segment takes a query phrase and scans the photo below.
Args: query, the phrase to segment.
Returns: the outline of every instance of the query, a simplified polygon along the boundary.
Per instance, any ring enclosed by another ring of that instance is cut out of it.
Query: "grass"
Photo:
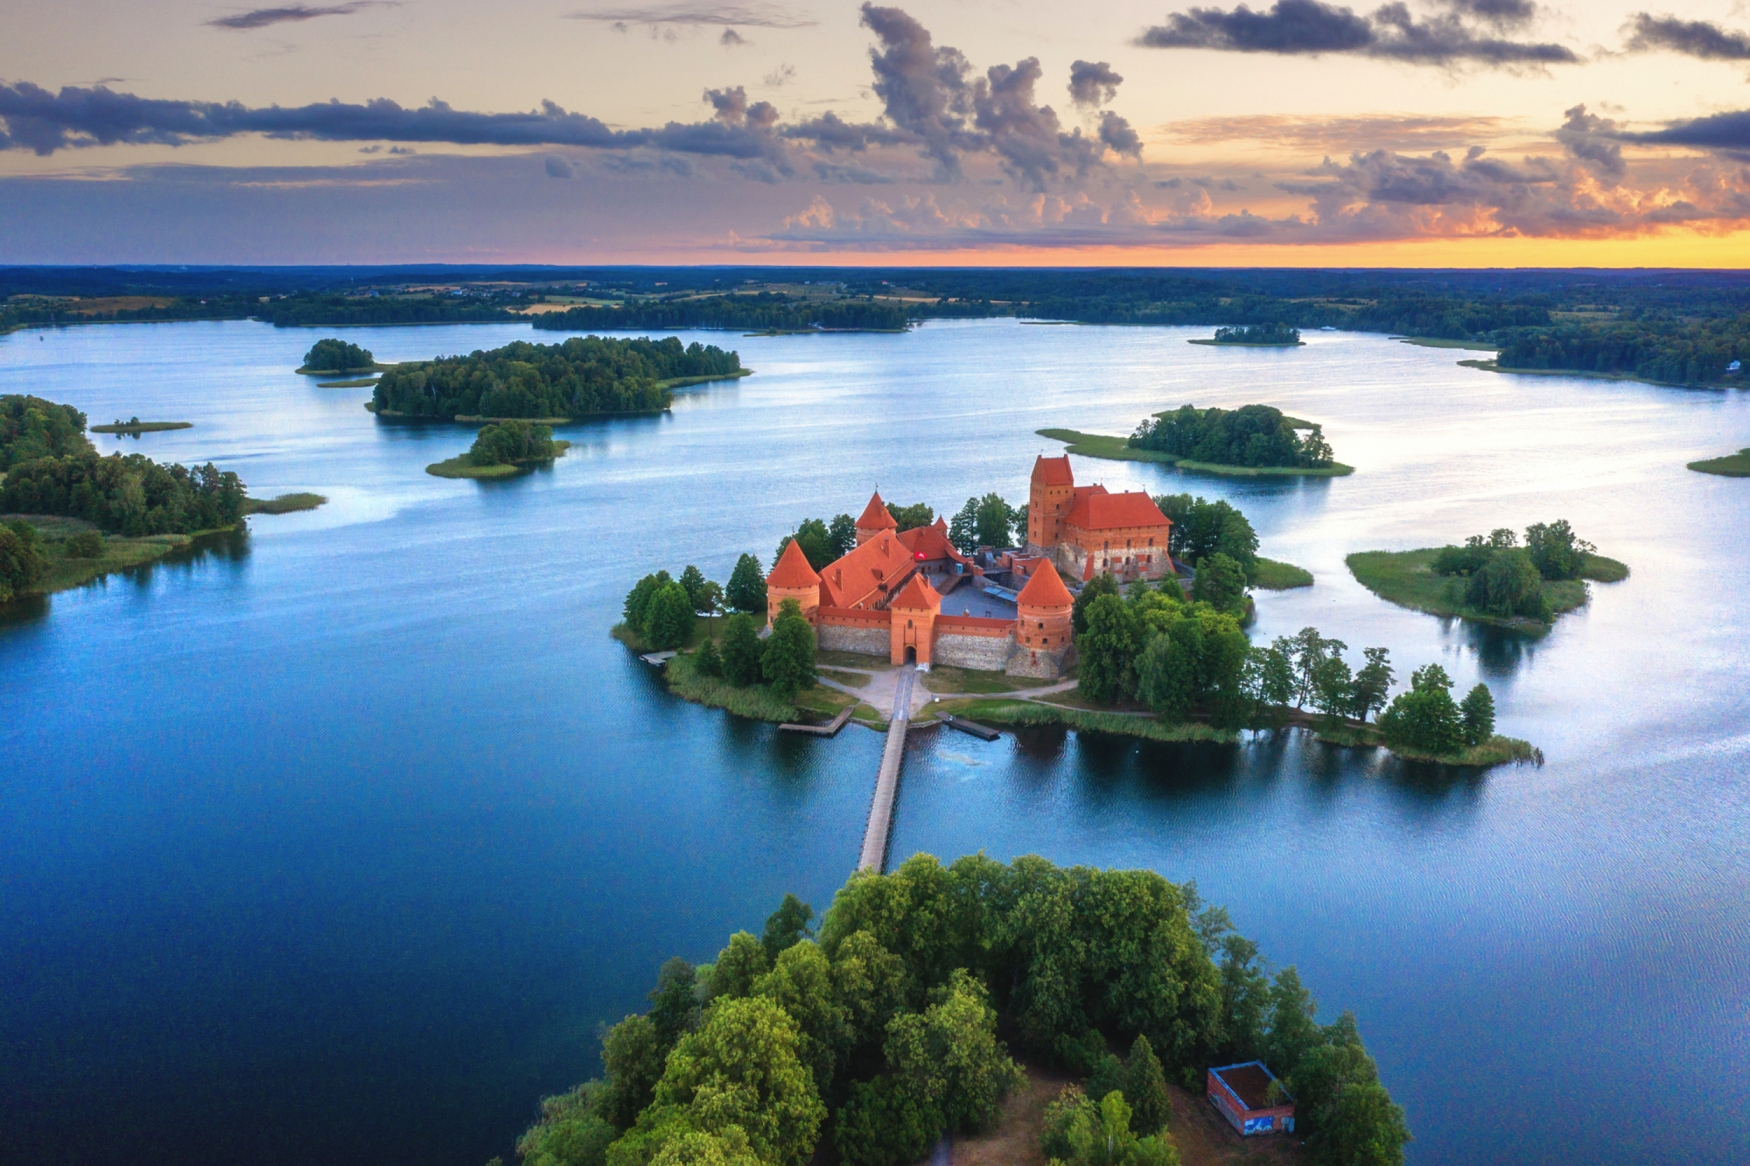
[[[1284,348],[1306,346],[1304,341],[1289,342],[1235,341],[1218,340],[1213,338],[1196,338],[1188,340],[1188,343],[1198,345],[1228,347],[1251,347]]]
[[[949,666],[935,665],[923,678],[925,686],[930,692],[945,695],[987,695],[1009,693],[1053,683],[1049,680],[1010,677],[1002,673],[961,669]]]
[[[818,670],[821,676],[848,687],[860,688],[868,686],[872,680],[872,676],[864,673],[843,671],[821,666]]]
[[[1111,460],[1146,461],[1170,465],[1187,472],[1233,477],[1326,477],[1345,476],[1354,472],[1353,467],[1339,463],[1320,468],[1286,467],[1243,467],[1191,461],[1160,451],[1135,448],[1127,444],[1127,438],[1083,433],[1069,429],[1053,428],[1035,431],[1040,435],[1067,444],[1066,453]],[[1310,426],[1296,425],[1302,429]]]
[[[303,492],[280,495],[271,499],[247,499],[244,508],[245,514],[281,514],[300,511],[314,510],[327,502],[327,497],[319,494]]]
[[[82,586],[103,576],[146,564],[195,541],[200,535],[212,533],[155,535],[136,538],[105,537],[103,554],[96,558],[70,558],[65,553],[68,539],[78,533],[99,530],[94,524],[75,518],[39,515],[2,515],[0,521],[23,519],[36,528],[43,541],[49,570],[31,591],[37,594],[49,594]]]
[[[1251,586],[1265,590],[1284,590],[1311,586],[1315,580],[1311,572],[1288,563],[1257,557],[1255,579]]]
[[[523,459],[512,463],[504,463],[486,466],[475,466],[470,463],[466,453],[440,462],[427,465],[426,472],[438,477],[454,479],[495,479],[513,476],[524,472],[533,465],[551,463],[552,458]],[[556,457],[563,456],[571,443],[567,441],[555,441]]]
[[[90,426],[89,431],[95,433],[133,435],[151,432],[157,432],[193,428],[193,422],[140,422]]]
[[[1446,349],[1455,349],[1475,351],[1500,351],[1500,345],[1464,340],[1454,340],[1437,338],[1397,337],[1400,342],[1415,346]]]
[[[1062,726],[1083,731],[1110,733],[1166,742],[1205,742],[1229,744],[1237,742],[1238,734],[1197,723],[1167,723],[1152,717],[1074,708],[1001,698],[970,699],[938,702],[936,711],[991,724],[1014,726]]]
[[[732,373],[673,378],[657,382],[658,388],[673,389],[720,381],[731,380],[753,375],[754,369],[742,369]]]
[[[1750,477],[1750,448],[1746,448],[1735,454],[1687,463],[1687,469],[1698,472],[1730,477]]]
[[[318,382],[317,388],[346,388],[371,387],[377,384],[377,379],[370,377],[364,377],[356,379]]]
[[[822,649],[818,649],[816,655],[817,667],[826,667],[855,668],[878,671],[890,670],[893,666],[884,657],[848,652]]]
[[[797,722],[800,715],[796,706],[779,698],[765,685],[737,687],[718,678],[702,676],[697,672],[695,654],[684,653],[670,659],[664,667],[664,678],[670,691],[684,699],[709,707],[723,708],[738,716],[774,723]]]
[[[1529,631],[1545,631],[1551,625],[1524,617],[1505,618],[1471,608],[1463,601],[1463,579],[1437,575],[1430,569],[1440,547],[1397,552],[1373,551],[1350,554],[1344,561],[1358,581],[1381,598],[1404,607],[1437,615],[1461,618],[1474,622]],[[1583,605],[1589,598],[1584,580],[1615,583],[1627,577],[1630,569],[1621,562],[1594,554],[1584,558],[1581,579],[1546,582],[1543,588],[1554,617]]]

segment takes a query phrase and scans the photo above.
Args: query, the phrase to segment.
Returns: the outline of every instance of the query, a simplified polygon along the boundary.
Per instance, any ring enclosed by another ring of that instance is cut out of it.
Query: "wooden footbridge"
[[[880,872],[884,867],[906,736],[908,731],[913,690],[917,680],[916,668],[906,667],[897,678],[892,712],[857,869]]]

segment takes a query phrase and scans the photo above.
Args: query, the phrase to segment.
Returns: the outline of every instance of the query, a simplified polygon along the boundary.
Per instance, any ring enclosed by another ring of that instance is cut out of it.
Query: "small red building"
[[[1278,1088],[1276,1102],[1272,1103],[1271,1086],[1277,1080],[1261,1061],[1208,1069],[1206,1085],[1209,1099],[1242,1136],[1275,1132],[1292,1132],[1294,1127],[1294,1099]]]

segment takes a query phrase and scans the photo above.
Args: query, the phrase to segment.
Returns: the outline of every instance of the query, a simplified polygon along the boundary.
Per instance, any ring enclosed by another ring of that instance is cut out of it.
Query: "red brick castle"
[[[1171,569],[1166,549],[1170,523],[1145,493],[1111,494],[1101,486],[1075,487],[1067,458],[1039,458],[1034,467],[1029,505],[1028,554],[1006,557],[1013,571],[1027,579],[1016,595],[1014,619],[943,613],[944,595],[966,585],[982,590],[984,570],[950,543],[945,521],[901,532],[877,492],[856,522],[856,548],[816,572],[794,540],[788,544],[766,580],[769,623],[786,600],[794,600],[814,627],[821,648],[888,657],[893,664],[915,663],[926,671],[932,663],[1036,677],[1059,676],[1072,650],[1071,610],[1074,600],[1058,570],[1083,581],[1105,571],[1126,578],[1159,578]]]

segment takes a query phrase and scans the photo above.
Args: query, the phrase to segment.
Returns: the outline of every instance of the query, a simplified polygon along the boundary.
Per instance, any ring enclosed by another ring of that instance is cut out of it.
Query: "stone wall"
[[[891,630],[888,626],[871,627],[843,626],[823,621],[817,628],[817,644],[822,649],[849,652],[875,656],[887,661],[891,656]]]
[[[1062,674],[1074,649],[1070,646],[1060,650],[1029,649],[1016,644],[1007,660],[1005,671],[1010,675],[1046,679],[1056,679]]]
[[[932,663],[980,671],[999,671],[1004,669],[1014,645],[1013,634],[1002,636],[957,634],[942,630],[936,637],[932,655]]]

